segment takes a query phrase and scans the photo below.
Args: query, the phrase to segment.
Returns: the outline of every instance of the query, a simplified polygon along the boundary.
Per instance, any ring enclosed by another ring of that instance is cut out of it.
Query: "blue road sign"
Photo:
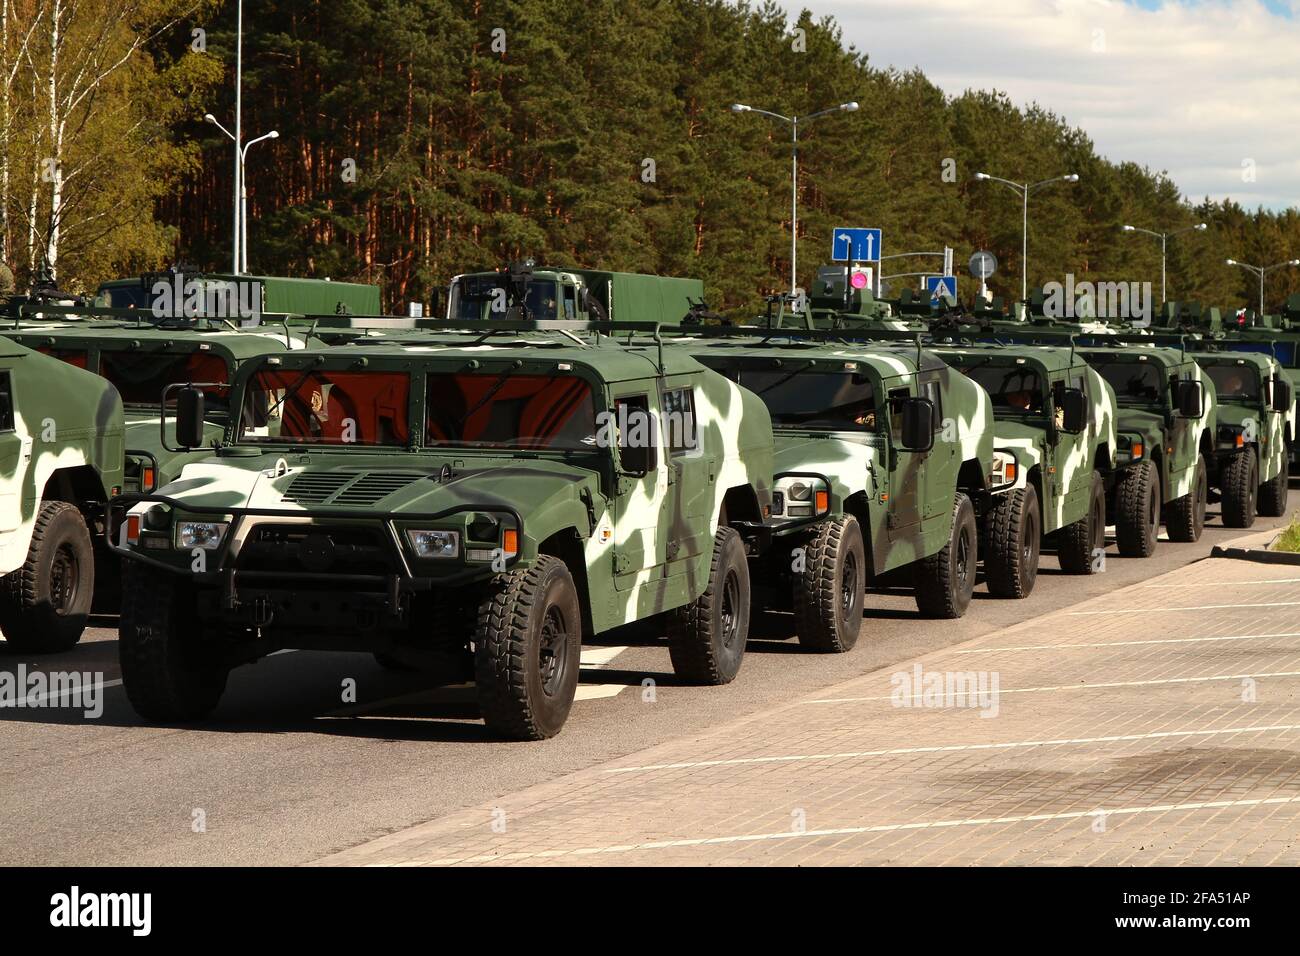
[[[878,228],[838,228],[833,231],[832,242],[832,261],[843,262],[849,261],[864,262],[881,260],[882,230]]]
[[[933,300],[937,300],[941,294],[945,293],[956,300],[957,295],[957,284],[955,276],[931,276],[926,278],[926,286]]]

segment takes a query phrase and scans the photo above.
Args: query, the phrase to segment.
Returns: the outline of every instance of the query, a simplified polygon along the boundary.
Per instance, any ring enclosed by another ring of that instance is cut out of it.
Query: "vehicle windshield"
[[[1161,370],[1148,362],[1123,362],[1113,361],[1090,363],[1095,370],[1111,385],[1115,392],[1117,400],[1122,403],[1137,404],[1161,403],[1163,399],[1163,386]]]
[[[962,373],[985,389],[989,393],[993,410],[1012,414],[1027,415],[1041,415],[1045,412],[1044,395],[1041,379],[1035,370],[1017,365],[1001,365],[973,363],[959,368]]]
[[[244,442],[403,447],[409,443],[409,411],[410,375],[403,372],[353,372],[312,369],[304,370],[258,370],[245,385],[237,440]]]
[[[449,318],[474,321],[506,318],[505,311],[491,312],[494,301],[498,301],[503,310],[509,302],[509,295],[504,278],[492,276],[462,276],[455,281],[450,292],[449,307]],[[529,284],[525,298],[530,320],[557,319],[556,284],[550,281],[538,280]]]
[[[1259,401],[1261,397],[1258,374],[1252,366],[1229,364],[1214,364],[1206,366],[1205,370],[1215,386],[1217,398],[1221,401],[1244,402],[1254,403]]]
[[[774,425],[812,430],[877,432],[877,409],[875,393],[870,379],[860,373],[801,370],[802,366],[796,365],[789,369],[773,370],[741,369],[738,383],[758,394],[767,406]]]
[[[77,349],[46,347],[40,347],[38,351],[81,369],[87,369],[89,360],[88,352],[83,349]]]
[[[127,308],[148,309],[150,304],[149,291],[141,284],[131,284],[118,286],[101,286],[96,295],[96,303],[102,305],[113,308]]]
[[[159,405],[164,387],[174,384],[195,383],[223,383],[229,381],[230,371],[223,357],[207,352],[165,352],[101,351],[99,374],[113,384],[120,394],[124,405]],[[208,411],[226,412],[228,401],[228,389],[209,387],[204,389]],[[174,389],[169,395],[169,405],[174,403],[176,394]]]
[[[449,446],[560,450],[593,450],[597,444],[597,420],[591,388],[584,380],[573,376],[487,373],[453,374],[431,372],[428,377],[426,443],[432,446]]]

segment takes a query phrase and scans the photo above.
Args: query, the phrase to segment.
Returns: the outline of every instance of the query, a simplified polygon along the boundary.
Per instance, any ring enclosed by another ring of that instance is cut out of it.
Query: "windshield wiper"
[[[762,395],[789,381],[815,364],[815,360],[810,360],[800,367],[791,372],[760,390],[755,394]]]

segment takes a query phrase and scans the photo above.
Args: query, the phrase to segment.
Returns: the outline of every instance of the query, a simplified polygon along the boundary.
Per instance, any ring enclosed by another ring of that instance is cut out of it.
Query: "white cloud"
[[[1134,161],[1169,173],[1188,197],[1233,198],[1247,208],[1300,206],[1300,19],[1272,13],[1258,0],[1195,3],[1167,0],[1153,9],[1107,0],[830,0],[803,0],[790,8],[808,7],[815,15],[832,14],[843,27],[844,39],[866,53],[875,67],[921,68],[932,81],[952,95],[969,88],[1004,90],[1018,105],[1036,102],[1085,130],[1101,154],[1114,161]],[[1243,182],[1243,160],[1255,161],[1255,182]]]

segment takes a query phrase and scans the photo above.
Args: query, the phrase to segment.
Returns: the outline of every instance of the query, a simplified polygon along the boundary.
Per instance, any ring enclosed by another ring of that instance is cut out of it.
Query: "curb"
[[[1210,557],[1252,561],[1265,564],[1279,565],[1300,566],[1300,553],[1269,550],[1265,547],[1254,548],[1248,547],[1221,546],[1217,545],[1211,549]]]

